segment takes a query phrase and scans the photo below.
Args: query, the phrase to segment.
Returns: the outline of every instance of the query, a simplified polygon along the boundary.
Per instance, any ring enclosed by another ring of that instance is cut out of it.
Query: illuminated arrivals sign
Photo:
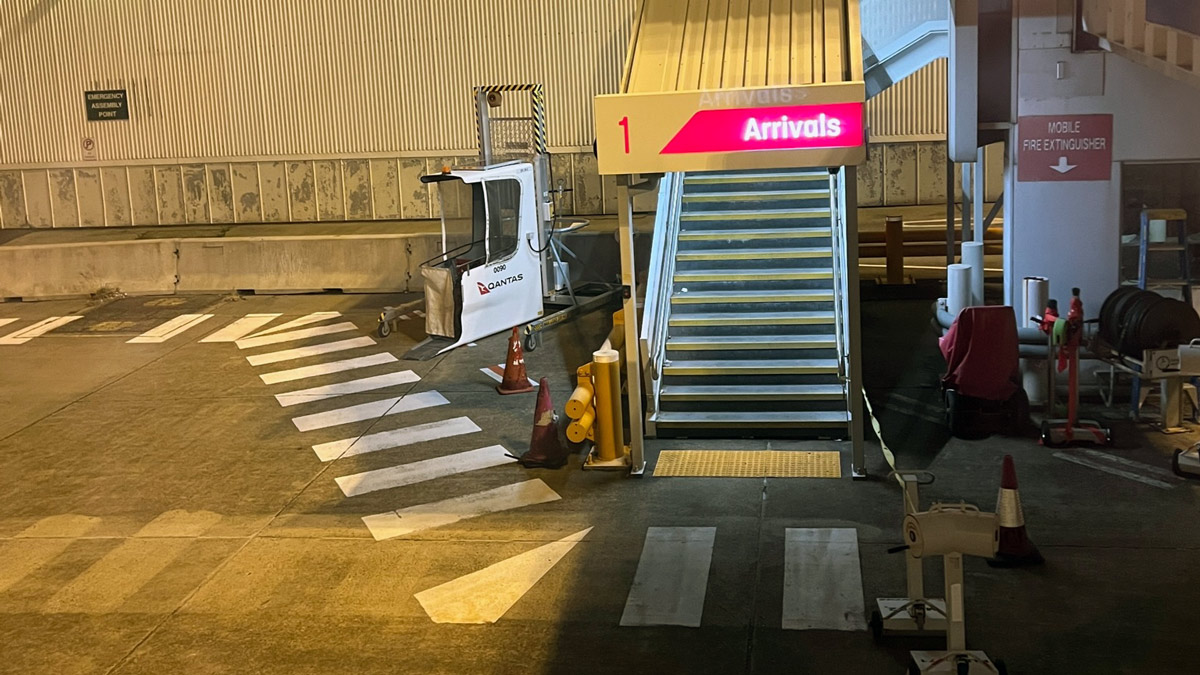
[[[600,174],[611,174],[751,168],[817,167],[855,165],[865,160],[864,104],[862,83],[694,92],[602,96],[596,98],[597,150]]]

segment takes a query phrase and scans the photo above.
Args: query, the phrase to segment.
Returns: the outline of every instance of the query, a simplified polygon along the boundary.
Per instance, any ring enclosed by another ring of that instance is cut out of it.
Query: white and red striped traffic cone
[[[994,567],[1016,567],[1042,564],[1045,560],[1027,535],[1023,511],[1021,504],[1013,459],[1011,455],[1005,455],[1003,459],[1001,483],[998,496],[996,511],[998,518],[998,550],[995,558],[987,562]]]

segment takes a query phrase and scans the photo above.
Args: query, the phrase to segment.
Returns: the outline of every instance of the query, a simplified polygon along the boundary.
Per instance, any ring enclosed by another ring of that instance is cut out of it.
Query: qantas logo
[[[476,282],[480,296],[489,294],[491,291],[503,286],[523,280],[524,275],[522,273],[485,284],[481,282]]]

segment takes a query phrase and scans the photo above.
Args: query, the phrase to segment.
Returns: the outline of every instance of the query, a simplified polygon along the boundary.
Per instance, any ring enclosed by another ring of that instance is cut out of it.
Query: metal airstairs
[[[848,432],[844,299],[845,270],[844,233],[840,232],[838,174],[821,169],[669,174],[662,185],[643,334],[652,366],[646,370],[652,400],[648,421],[658,435],[752,436],[767,430],[786,430],[789,436],[844,438]]]

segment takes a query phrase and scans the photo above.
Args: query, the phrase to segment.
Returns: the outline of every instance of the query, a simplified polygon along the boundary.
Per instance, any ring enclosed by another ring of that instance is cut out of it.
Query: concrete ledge
[[[178,240],[178,292],[195,292],[251,290],[258,292],[292,292],[325,290],[405,292],[421,289],[420,277],[410,269],[426,258],[414,259],[430,248],[435,237],[431,235],[344,235],[340,236],[319,236],[189,239]]]
[[[169,294],[174,292],[176,275],[176,242],[172,240],[159,240],[0,247],[0,298],[46,298],[89,295],[105,287],[117,288],[129,294]]]

